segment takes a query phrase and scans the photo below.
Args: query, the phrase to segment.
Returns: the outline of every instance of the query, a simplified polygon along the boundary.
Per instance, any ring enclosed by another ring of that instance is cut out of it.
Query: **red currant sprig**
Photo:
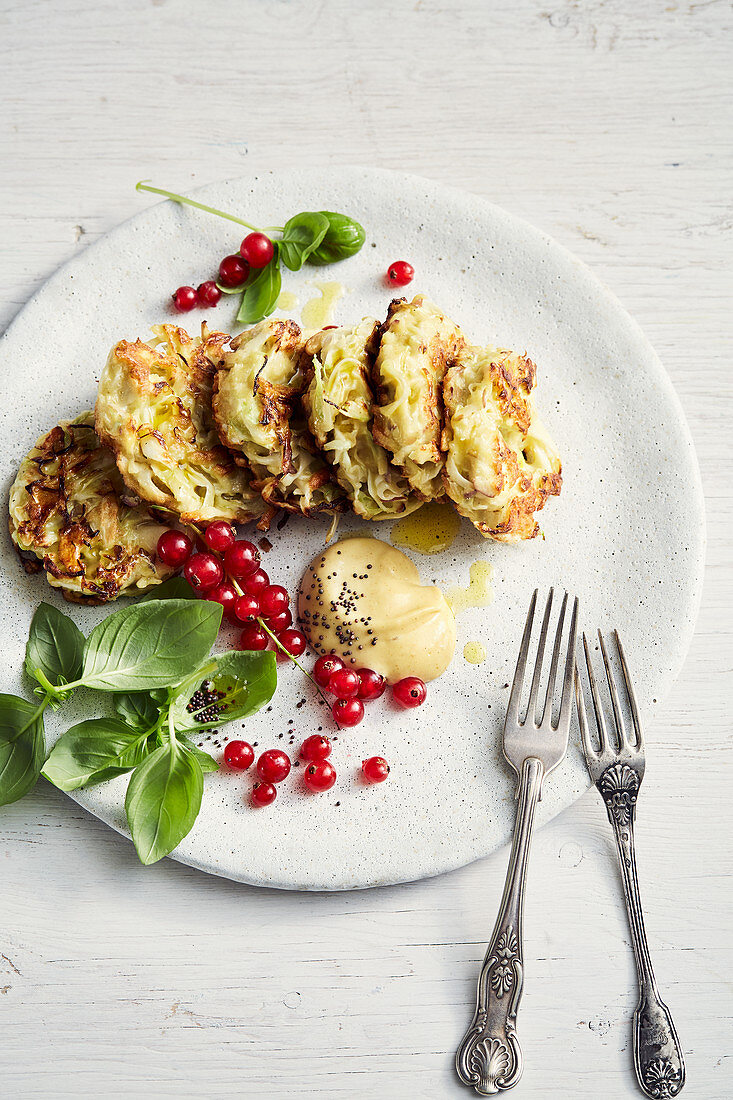
[[[232,525],[224,521],[216,521],[201,531],[194,527],[207,549],[195,550],[193,540],[180,531],[165,531],[158,540],[158,553],[162,561],[176,568],[183,567],[184,576],[198,595],[220,603],[229,621],[244,624],[236,647],[242,650],[264,651],[270,639],[274,643],[278,659],[290,659],[314,684],[324,700],[328,700],[317,681],[297,660],[308,647],[302,631],[292,627],[289,594],[283,586],[271,584],[268,574],[261,567],[259,550],[251,541],[237,540]]]

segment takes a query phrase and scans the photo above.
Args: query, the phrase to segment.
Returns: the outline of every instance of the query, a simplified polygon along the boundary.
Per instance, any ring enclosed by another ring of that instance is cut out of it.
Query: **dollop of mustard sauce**
[[[298,616],[312,648],[321,653],[336,653],[351,667],[368,667],[380,673],[391,684],[410,674],[428,682],[438,677],[447,667],[453,656],[456,644],[456,620],[442,592],[434,585],[422,585],[417,567],[402,552],[378,539],[357,537],[340,540],[314,558],[303,575],[298,598]]]

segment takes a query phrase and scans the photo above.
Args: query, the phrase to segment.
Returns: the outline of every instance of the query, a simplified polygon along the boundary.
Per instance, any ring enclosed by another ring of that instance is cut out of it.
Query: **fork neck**
[[[624,884],[624,893],[631,933],[631,937],[641,994],[651,998],[658,995],[656,981],[648,948],[637,874],[634,831],[636,804],[635,791],[627,799],[613,801],[604,794],[607,811],[614,833]]]

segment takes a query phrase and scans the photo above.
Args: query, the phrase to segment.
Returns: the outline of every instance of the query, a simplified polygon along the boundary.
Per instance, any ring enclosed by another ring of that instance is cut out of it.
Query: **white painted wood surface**
[[[206,5],[188,0],[37,0],[0,3],[0,325],[4,325],[57,266],[148,201],[132,189],[141,176],[177,189],[265,167],[359,163],[406,169],[472,189],[525,217],[575,251],[611,286],[647,332],[672,375],[696,439],[709,507],[709,559],[698,631],[684,671],[649,735],[650,765],[639,804],[639,854],[649,933],[660,984],[677,1022],[688,1064],[687,1096],[712,1100],[733,1096],[731,1060],[731,611],[731,247],[731,5],[725,0],[469,0],[454,4],[430,0],[238,0]],[[494,919],[506,861],[504,852],[443,878],[397,888],[339,896],[277,894],[216,880],[170,862],[143,870],[129,845],[45,784],[31,797],[0,813],[0,1094],[9,1097],[460,1097],[451,1058],[471,1013],[476,972]],[[571,1100],[637,1096],[631,1069],[629,1020],[635,1000],[632,959],[609,830],[599,799],[593,791],[535,837],[526,918],[527,985],[519,1023],[527,1066],[517,1096]]]

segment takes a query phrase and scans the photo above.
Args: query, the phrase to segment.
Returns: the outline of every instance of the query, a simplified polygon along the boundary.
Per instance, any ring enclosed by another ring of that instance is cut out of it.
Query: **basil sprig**
[[[70,791],[109,780],[133,769],[146,755],[146,743],[149,731],[141,731],[116,718],[100,718],[82,722],[70,728],[55,744],[42,770],[42,775],[60,790]]]
[[[305,212],[294,216],[283,226],[283,237],[279,243],[282,262],[292,271],[300,270],[304,262],[309,258],[322,242],[329,228],[328,219],[322,213],[311,213]]]
[[[45,702],[36,706],[14,695],[0,694],[0,805],[11,803],[20,799],[34,787],[45,757],[45,743],[43,717]]]
[[[70,619],[51,605],[41,604],[32,620],[24,665],[42,699],[36,705],[14,695],[0,695],[0,804],[15,801],[31,790],[40,774],[62,790],[72,791],[132,772],[126,802],[128,824],[142,863],[152,863],[170,853],[190,830],[200,809],[204,773],[218,770],[218,763],[189,739],[196,733],[254,713],[270,700],[276,688],[275,654],[236,652],[208,656],[220,625],[222,608],[214,602],[193,600],[177,585],[171,585],[161,599],[147,599],[109,615],[86,639]],[[78,686],[111,694],[115,715],[80,722],[61,735],[46,759],[43,713],[48,705],[61,706]]]
[[[240,218],[173,192],[154,187],[141,180],[136,186],[137,191],[145,191],[163,196],[177,203],[199,209],[244,226],[257,232],[280,233],[280,238],[273,238],[274,254],[268,265],[258,270],[252,270],[243,288],[219,288],[224,293],[241,293],[242,297],[236,320],[242,325],[254,324],[270,315],[276,308],[281,288],[280,262],[291,271],[299,271],[305,262],[315,266],[323,266],[338,262],[356,254],[365,244],[365,230],[360,223],[344,214],[328,211],[302,212],[291,217],[284,226],[261,230]]]
[[[278,249],[276,245],[272,260],[263,268],[251,271],[244,289],[236,319],[241,324],[254,324],[268,316],[273,312],[277,305],[282,283],[278,257]]]
[[[125,808],[129,827],[141,862],[146,865],[153,863],[170,853],[190,831],[199,813],[203,792],[203,773],[197,757],[176,739],[158,747],[132,774],[126,795]]]
[[[52,686],[59,687],[78,679],[82,671],[84,647],[84,637],[74,622],[52,605],[42,602],[37,609],[33,617],[26,649],[25,668],[29,676],[35,679],[37,670],[42,672]]]
[[[217,636],[222,616],[222,607],[213,601],[171,599],[162,601],[148,601],[112,614],[93,629],[84,646],[82,674],[74,686],[84,686],[103,691],[136,690],[164,687],[179,680],[206,656]]]
[[[225,721],[242,719],[260,710],[274,694],[277,680],[275,654],[251,651],[231,651],[214,657],[171,691],[169,701],[169,714],[177,732],[190,732],[216,727],[222,723],[222,715],[226,715]],[[214,707],[215,713],[211,718],[207,718],[208,703],[194,705],[189,702],[197,689],[204,681],[219,697]]]

